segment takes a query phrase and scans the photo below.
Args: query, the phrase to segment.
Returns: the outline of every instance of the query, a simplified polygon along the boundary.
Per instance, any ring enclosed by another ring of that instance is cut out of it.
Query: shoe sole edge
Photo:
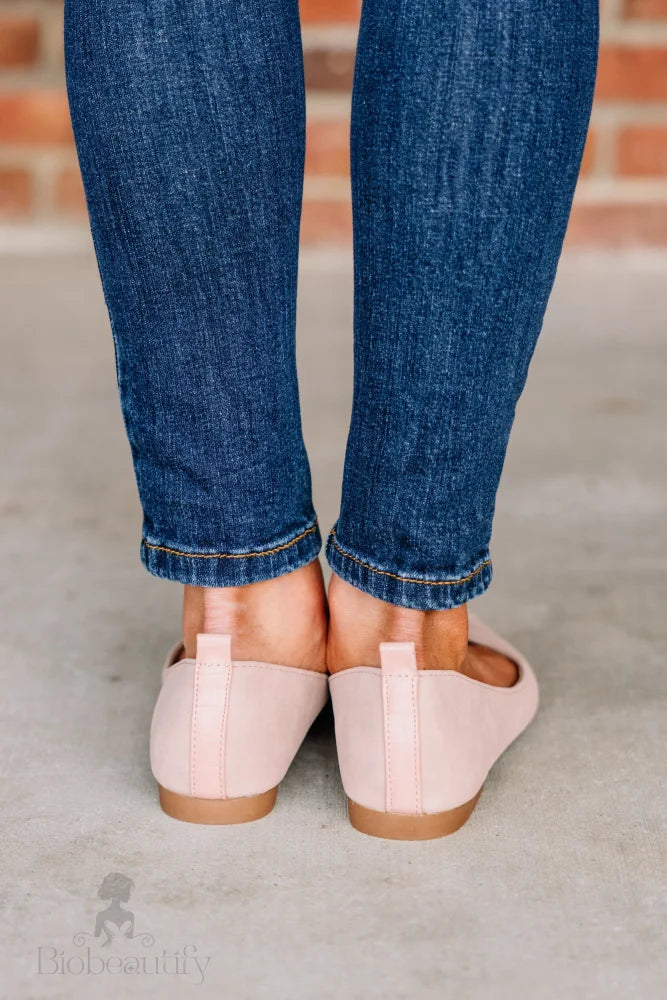
[[[257,795],[225,799],[208,799],[186,796],[158,786],[160,804],[163,811],[172,818],[189,823],[213,825],[228,825],[239,824],[258,820],[269,814],[275,805],[277,794],[277,786]]]
[[[348,813],[351,824],[358,831],[370,836],[385,839],[413,841],[435,839],[450,835],[458,830],[470,817],[482,793],[481,787],[476,795],[469,801],[452,809],[432,814],[404,815],[373,810],[359,804],[348,798]]]

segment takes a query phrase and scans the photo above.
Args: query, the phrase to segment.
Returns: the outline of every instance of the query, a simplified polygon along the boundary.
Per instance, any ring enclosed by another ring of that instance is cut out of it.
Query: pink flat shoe
[[[336,739],[342,780],[347,795],[350,821],[357,830],[375,837],[409,840],[431,839],[452,833],[463,825],[474,809],[491,766],[532,720],[538,708],[538,684],[529,663],[515,648],[471,616],[469,624],[470,641],[491,647],[516,662],[519,676],[512,688],[491,686],[450,670],[417,670],[414,643],[380,643],[381,668],[361,666],[336,673],[329,680],[335,719]]]
[[[233,824],[258,819],[269,813],[275,804],[277,790],[310,727],[328,699],[326,675],[313,671],[267,663],[231,660],[231,636],[204,634],[197,635],[196,659],[182,659],[182,644],[173,648],[163,671],[163,681],[152,719],[150,738],[150,765],[158,784],[162,810],[176,819],[205,824]]]

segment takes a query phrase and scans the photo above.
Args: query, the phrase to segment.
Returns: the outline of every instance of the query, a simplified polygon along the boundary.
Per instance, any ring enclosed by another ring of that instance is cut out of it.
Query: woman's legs
[[[297,0],[239,3],[228,0],[199,0],[195,5],[168,0],[66,0],[67,77],[73,121],[98,259],[114,334],[121,399],[144,515],[142,558],[151,573],[187,584],[185,605],[186,642],[212,625],[238,633],[235,655],[260,657],[271,647],[273,659],[304,666],[311,662],[314,631],[318,665],[322,668],[326,615],[321,572],[313,564],[321,542],[311,500],[310,474],[301,431],[295,359],[296,277],[304,150],[304,86]],[[249,607],[266,606],[261,636],[249,629]],[[276,601],[284,609],[278,635],[271,633]]]
[[[333,578],[331,668],[374,662],[378,639],[415,638],[422,665],[468,668],[466,601],[487,588],[491,573],[488,550],[495,495],[514,412],[553,280],[584,140],[595,68],[597,15],[596,0],[487,0],[471,5],[459,0],[365,0],[358,51],[352,127],[353,194],[355,217],[355,392],[340,519],[327,548]],[[326,615],[316,555],[320,546],[300,425],[294,356],[294,325],[298,231],[303,161],[304,105],[297,0],[245,5],[209,0],[190,6],[167,0],[67,0],[67,70],[73,118],[100,267],[115,336],[119,382],[145,520],[142,554],[149,571],[187,584],[184,618],[186,640],[211,625],[245,635],[238,654],[302,665],[314,633],[321,668]],[[512,682],[499,664],[495,682]]]
[[[304,144],[304,98],[297,0],[244,4],[221,0],[184,4],[169,0],[67,0],[66,45],[70,101],[97,252],[115,338],[122,403],[145,517],[142,557],[151,572],[193,585],[226,586],[262,581],[310,562],[320,548],[299,415],[294,343],[297,259]]]
[[[355,258],[355,387],[340,517],[326,550],[332,568],[330,661],[332,668],[377,662],[377,639],[415,639],[422,666],[465,666],[467,643],[466,601],[487,589],[491,578],[489,546],[495,498],[511,426],[556,271],[589,118],[597,54],[597,0],[481,0],[473,5],[465,0],[364,0],[356,67],[351,138]]]

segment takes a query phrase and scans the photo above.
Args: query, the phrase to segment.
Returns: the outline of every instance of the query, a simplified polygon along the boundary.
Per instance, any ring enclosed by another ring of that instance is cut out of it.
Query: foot
[[[411,641],[415,643],[417,664],[420,669],[455,670],[486,684],[508,687],[516,683],[518,671],[514,662],[488,647],[468,643],[468,622],[467,605],[443,611],[421,611],[394,606],[371,596],[333,575],[329,590],[329,610],[330,618],[326,665],[331,673],[362,665],[379,667],[379,643],[383,641]]]
[[[197,633],[230,633],[233,638],[232,654],[234,659],[267,662],[326,672],[327,603],[320,563],[317,559],[304,567],[273,579],[239,587],[217,588],[185,587],[183,610],[183,637],[186,657],[195,657]]]

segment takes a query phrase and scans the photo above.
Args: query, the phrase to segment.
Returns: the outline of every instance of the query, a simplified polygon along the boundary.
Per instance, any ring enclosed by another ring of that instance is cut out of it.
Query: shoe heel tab
[[[198,633],[196,639],[196,662],[200,664],[213,664],[225,666],[231,665],[231,635],[225,634],[216,634]]]
[[[421,814],[422,806],[418,693],[418,673],[414,642],[389,642],[380,644],[385,752],[385,812],[412,815]]]
[[[385,676],[412,674],[417,674],[416,652],[414,642],[382,642],[379,647],[382,672]]]

